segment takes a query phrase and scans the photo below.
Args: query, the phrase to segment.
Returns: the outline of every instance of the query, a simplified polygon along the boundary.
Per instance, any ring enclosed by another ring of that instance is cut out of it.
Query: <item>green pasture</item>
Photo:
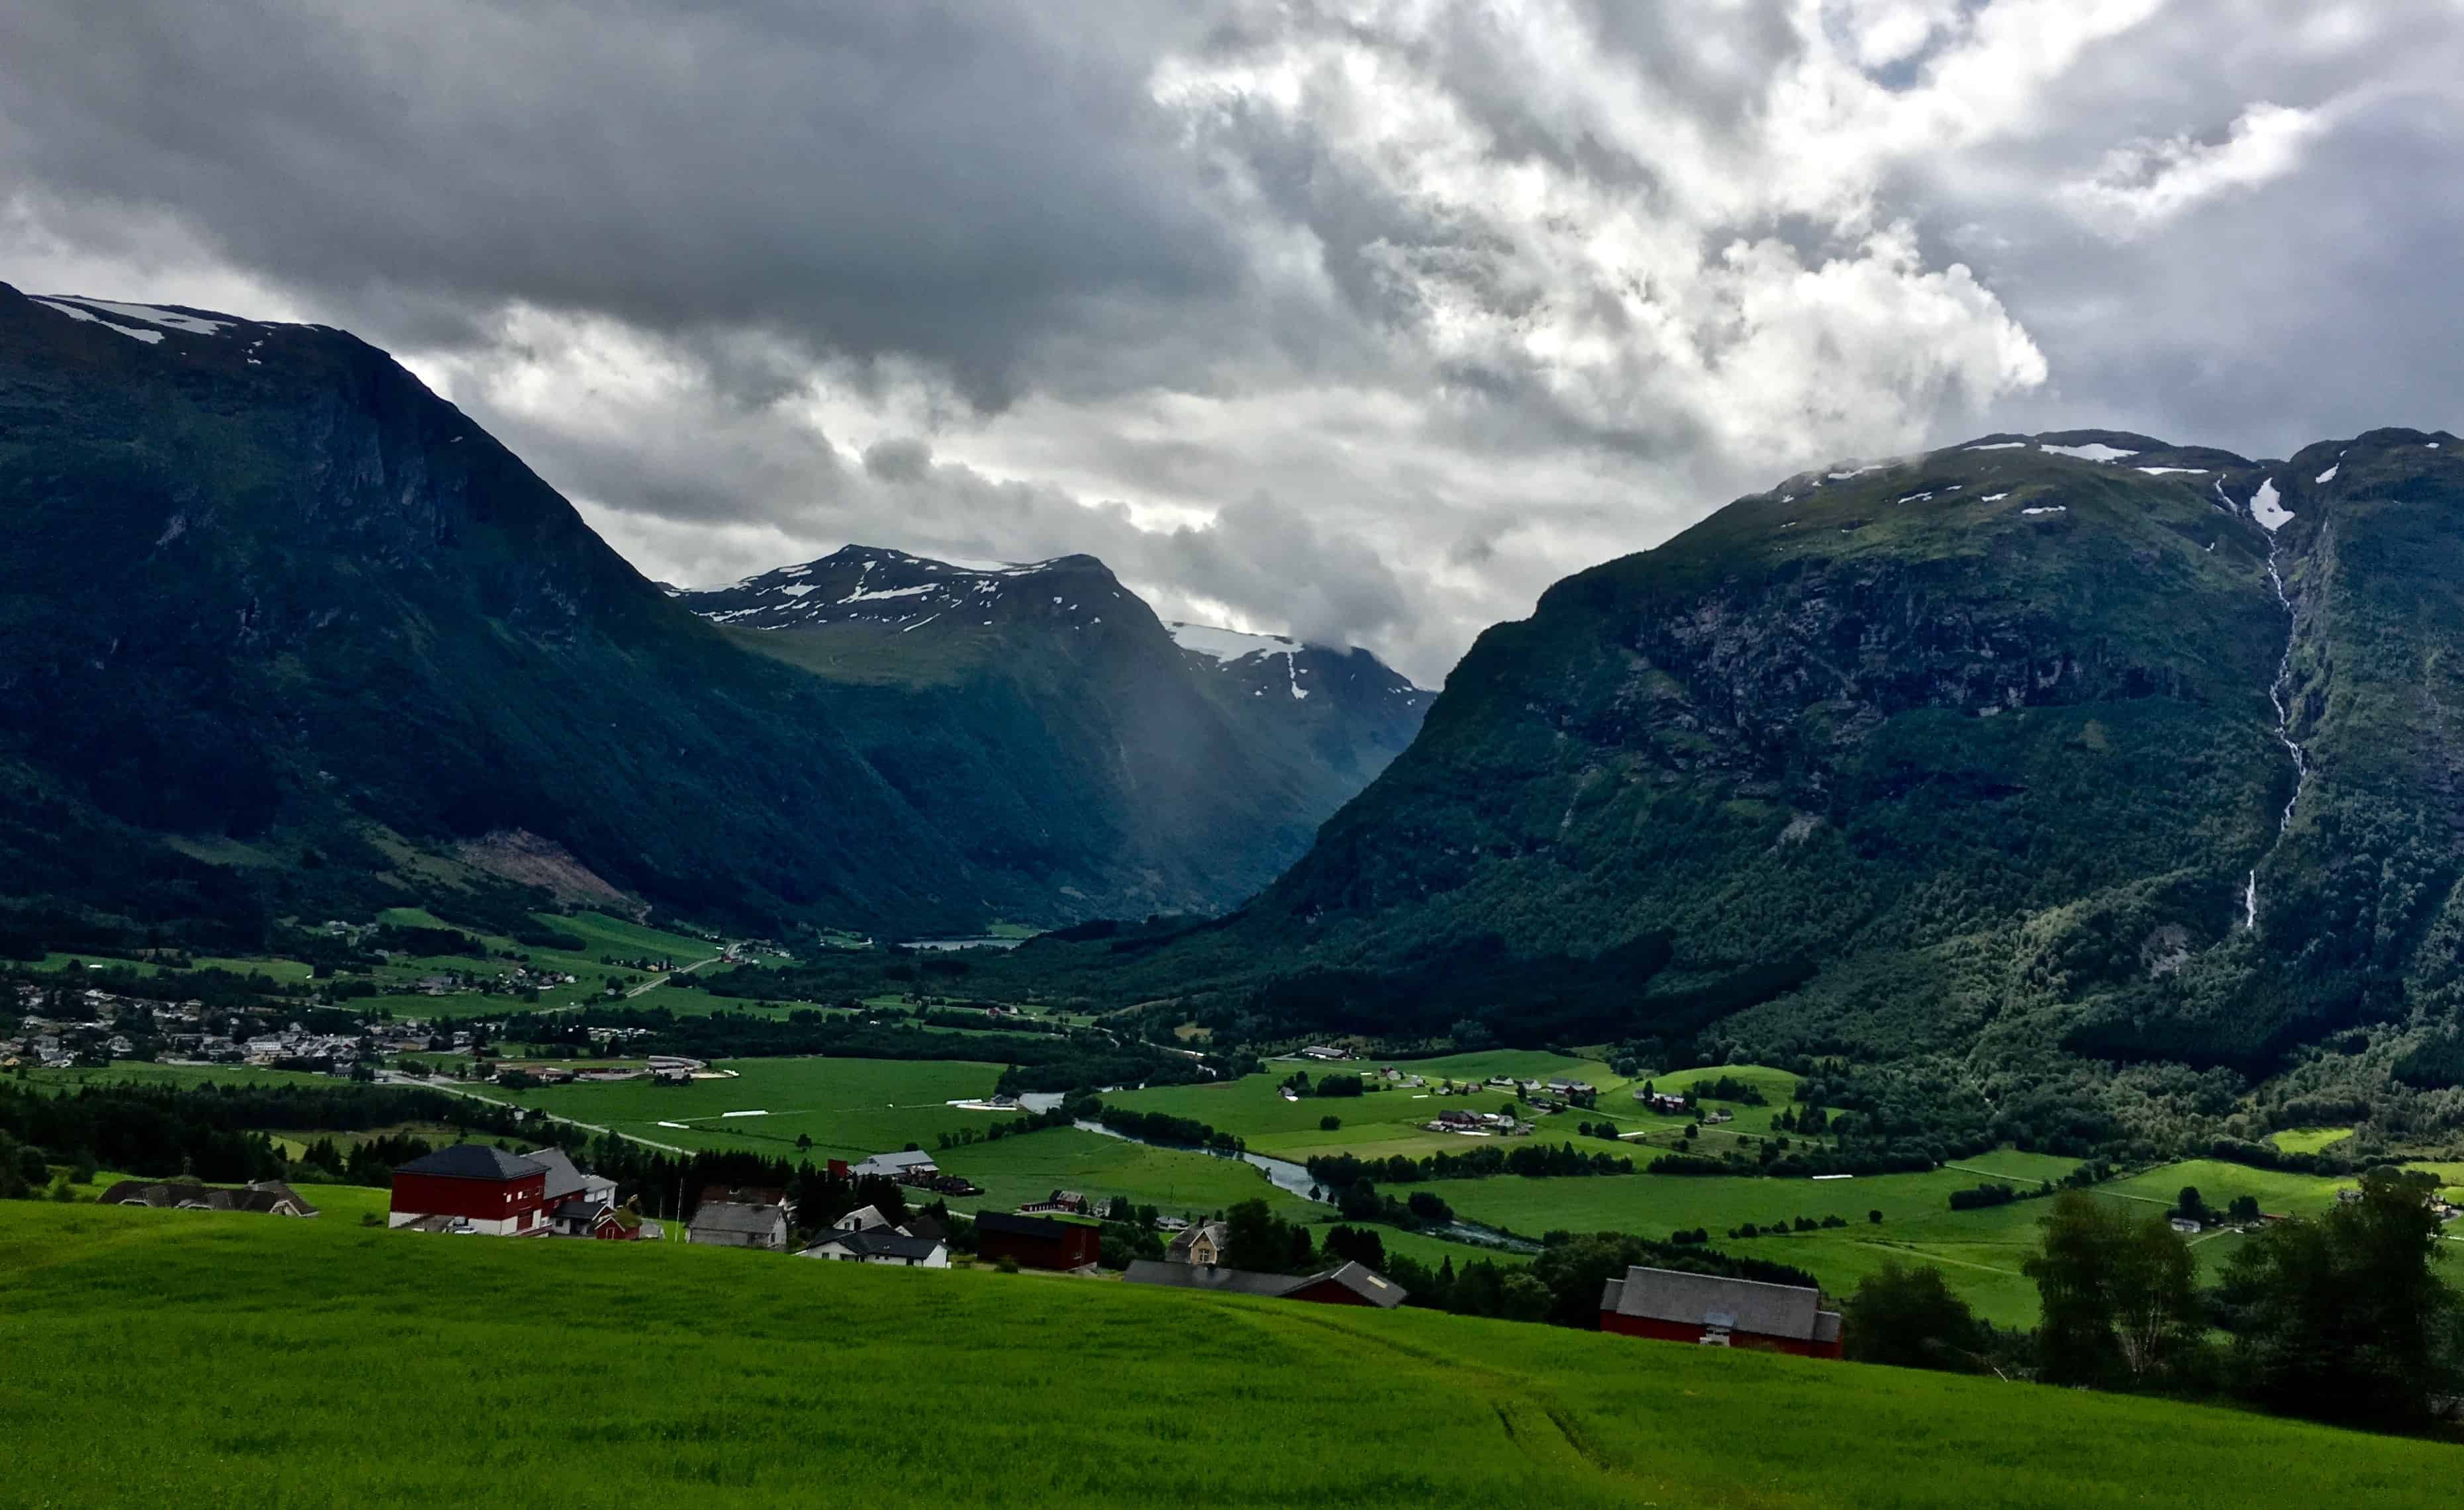
[[[988,1062],[877,1061],[813,1057],[730,1061],[713,1065],[735,1075],[668,1086],[646,1081],[560,1085],[514,1091],[495,1084],[473,1087],[485,1096],[683,1149],[756,1151],[795,1161],[802,1157],[857,1159],[914,1144],[935,1149],[939,1133],[970,1126],[980,1128],[1020,1114],[960,1110],[946,1102],[990,1095],[1003,1066]],[[812,1139],[809,1155],[797,1147],[800,1136]],[[726,1116],[742,1111],[762,1111],[762,1116]]]
[[[985,1188],[985,1196],[954,1199],[953,1206],[965,1210],[1009,1210],[1020,1204],[1044,1199],[1055,1189],[1071,1189],[1094,1197],[1126,1196],[1135,1205],[1152,1204],[1165,1215],[1206,1216],[1247,1199],[1263,1199],[1287,1219],[1311,1221],[1330,1214],[1329,1209],[1276,1189],[1254,1165],[1196,1151],[1157,1148],[1063,1127],[936,1153],[941,1168]]]
[[[2309,1127],[2279,1130],[2270,1135],[2267,1141],[2278,1149],[2291,1153],[2316,1153],[2350,1137],[2356,1129],[2349,1127]]]
[[[1353,1310],[1028,1274],[891,1270],[689,1246],[419,1236],[336,1222],[11,1202],[0,1218],[0,1418],[11,1423],[7,1499],[24,1506],[449,1503],[518,1495],[542,1510],[624,1499],[693,1504],[1177,1504],[1354,1509],[1458,1503],[1584,1507],[1711,1504],[1749,1510],[2185,1507],[2356,1505],[2400,1510],[2452,1503],[2456,1449],[2215,1409],[1399,1310]],[[117,1424],[142,1423],[143,1450],[98,1459],[93,1444]],[[442,1400],[455,1403],[451,1430],[419,1431]]]
[[[1241,1138],[1254,1150],[1302,1161],[1313,1156],[1351,1153],[1366,1158],[1460,1153],[1491,1141],[1423,1129],[1422,1125],[1447,1109],[1499,1110],[1510,1102],[1531,1108],[1519,1092],[1483,1087],[1467,1097],[1436,1095],[1436,1088],[1450,1079],[1459,1086],[1502,1075],[1523,1080],[1569,1079],[1587,1082],[1600,1090],[1597,1109],[1573,1108],[1539,1118],[1535,1136],[1554,1141],[1574,1140],[1577,1123],[1604,1118],[1630,1135],[1624,1150],[1639,1164],[1676,1143],[1688,1119],[1650,1114],[1634,1101],[1633,1092],[1648,1080],[1661,1090],[1678,1091],[1726,1075],[1753,1085],[1768,1098],[1765,1106],[1706,1101],[1735,1115],[1733,1123],[1702,1129],[1695,1149],[1712,1156],[1740,1146],[1739,1135],[1768,1135],[1772,1118],[1792,1103],[1798,1076],[1758,1064],[1689,1070],[1634,1080],[1617,1077],[1601,1061],[1538,1051],[1500,1050],[1392,1062],[1400,1071],[1424,1078],[1426,1087],[1388,1086],[1378,1074],[1389,1061],[1367,1061],[1330,1064],[1293,1060],[1272,1061],[1266,1072],[1221,1083],[1163,1087],[1121,1093],[1107,1099],[1132,1108],[1188,1117]],[[1298,1067],[1314,1081],[1327,1073],[1360,1073],[1369,1088],[1361,1098],[1282,1098],[1279,1085]],[[1341,1127],[1325,1130],[1320,1121],[1332,1114]]]

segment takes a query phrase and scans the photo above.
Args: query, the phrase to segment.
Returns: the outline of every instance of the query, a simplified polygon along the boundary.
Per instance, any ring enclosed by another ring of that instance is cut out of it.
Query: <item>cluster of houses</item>
[[[361,1064],[386,1054],[434,1048],[425,1024],[369,1019],[351,1022],[341,1031],[313,1030],[286,1018],[280,1005],[252,1008],[208,1007],[202,999],[154,999],[88,987],[18,985],[18,1022],[11,1038],[0,1039],[0,1069],[98,1065],[132,1059],[178,1063],[289,1068],[348,1076]],[[457,1047],[469,1047],[469,1035],[459,1034]]]
[[[1421,1126],[1425,1130],[1478,1136],[1519,1136],[1533,1131],[1533,1125],[1503,1112],[1489,1113],[1462,1110],[1444,1110]]]

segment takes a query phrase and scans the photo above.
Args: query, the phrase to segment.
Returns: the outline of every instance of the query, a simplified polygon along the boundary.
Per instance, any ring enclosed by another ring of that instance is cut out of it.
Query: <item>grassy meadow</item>
[[[2456,1449],[2173,1403],[1673,1345],[1406,1310],[1366,1312],[1033,1275],[896,1271],[691,1246],[443,1238],[315,1221],[12,1202],[0,1217],[0,1414],[12,1425],[6,1499],[25,1506],[446,1503],[517,1495],[532,1506],[646,1502],[1331,1506],[1718,1504],[1743,1510],[2019,1507],[2366,1505],[2390,1510],[2452,1503]],[[135,1433],[143,1450],[97,1456],[96,1442]]]
[[[940,1133],[968,1126],[981,1127],[1018,1114],[970,1111],[947,1105],[947,1102],[989,1095],[1003,1066],[981,1061],[907,1061],[802,1057],[722,1061],[712,1066],[732,1075],[666,1086],[648,1081],[571,1084],[514,1090],[493,1084],[478,1088],[489,1097],[674,1147],[694,1149],[754,1151],[793,1160],[805,1155],[797,1139],[811,1138],[810,1158],[858,1158],[915,1144],[933,1149]],[[729,1116],[754,1110],[761,1116]]]

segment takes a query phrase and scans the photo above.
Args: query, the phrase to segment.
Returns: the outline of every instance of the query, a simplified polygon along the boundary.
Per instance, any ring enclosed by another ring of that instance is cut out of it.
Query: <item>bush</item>
[[[1019,1262],[1014,1257],[1004,1256],[996,1261],[995,1267],[997,1271],[1005,1274],[1016,1274],[1020,1272]]]
[[[1337,1116],[1330,1114],[1322,1117],[1319,1124],[1321,1130],[1331,1131],[1337,1130],[1341,1127],[1341,1119]]]

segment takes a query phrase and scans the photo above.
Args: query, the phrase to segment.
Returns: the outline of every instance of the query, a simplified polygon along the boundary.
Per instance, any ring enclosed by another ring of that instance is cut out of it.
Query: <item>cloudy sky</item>
[[[1098,553],[1169,615],[1364,644],[1433,684],[1484,624],[1518,615],[1556,577],[1661,539],[1728,498],[1816,463],[1906,451],[1992,429],[2103,425],[2267,454],[2380,424],[2464,425],[2464,0],[1307,0],[1124,4],[1111,0],[27,0],[0,9],[0,278],[33,291],[176,302],[343,325],[388,348],[528,458],[650,576],[709,584],[858,541],[980,558]]]

